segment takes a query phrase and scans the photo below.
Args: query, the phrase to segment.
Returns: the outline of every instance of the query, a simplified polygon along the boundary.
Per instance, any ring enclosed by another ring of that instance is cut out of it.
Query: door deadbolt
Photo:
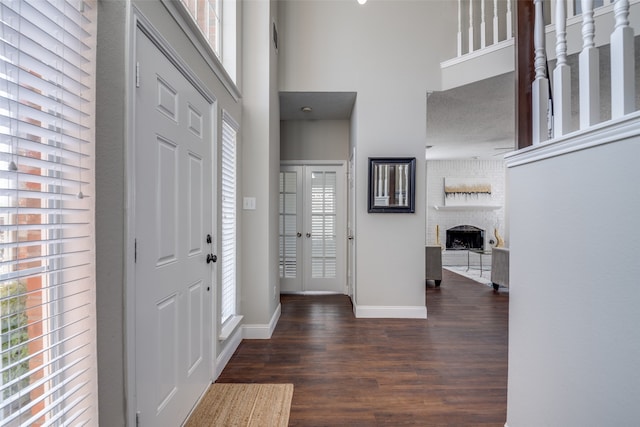
[[[212,238],[211,234],[207,234],[206,238],[206,242],[207,244],[211,244],[212,242]]]

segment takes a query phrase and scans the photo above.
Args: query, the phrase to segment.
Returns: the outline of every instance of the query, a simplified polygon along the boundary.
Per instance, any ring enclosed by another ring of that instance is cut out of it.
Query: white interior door
[[[355,276],[356,272],[355,263],[355,227],[356,223],[355,216],[355,184],[355,147],[348,162],[348,171],[347,198],[348,202],[347,225],[347,293],[355,303],[356,300],[355,289]]]
[[[344,166],[328,165],[306,165],[304,166],[282,166],[280,177],[280,271],[282,292],[323,292],[346,293],[346,207]]]
[[[212,233],[212,147],[212,106],[139,29],[136,38],[137,61],[139,68],[139,84],[135,93],[135,195],[136,258],[135,271],[136,401],[140,424],[144,426],[176,426],[181,424],[211,381],[211,362],[213,263],[207,263],[207,254],[213,252],[213,245],[208,242],[207,235]]]

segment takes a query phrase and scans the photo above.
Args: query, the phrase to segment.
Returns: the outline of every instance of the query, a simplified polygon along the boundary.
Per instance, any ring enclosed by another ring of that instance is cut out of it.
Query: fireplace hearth
[[[484,230],[471,225],[460,225],[446,230],[446,250],[466,250],[471,249],[484,250]]]

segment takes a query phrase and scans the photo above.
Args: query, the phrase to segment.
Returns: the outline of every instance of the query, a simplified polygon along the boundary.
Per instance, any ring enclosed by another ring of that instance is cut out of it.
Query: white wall
[[[346,120],[289,120],[280,122],[280,140],[281,160],[349,160],[349,142],[350,122]]]
[[[95,211],[96,231],[96,294],[99,420],[102,425],[125,426],[126,414],[125,391],[126,387],[125,296],[126,291],[124,279],[125,263],[124,255],[126,246],[125,227],[125,193],[126,189],[125,172],[125,133],[126,89],[125,66],[126,26],[127,6],[125,2],[98,2],[98,32],[96,92],[96,207]]]
[[[612,130],[609,136],[594,138],[591,142],[610,142],[540,160],[536,155],[559,151],[580,138],[569,139],[565,145],[532,148],[508,159],[510,242],[510,302],[508,398],[507,423],[509,427],[570,426],[623,426],[638,425],[640,418],[640,308],[639,263],[640,230],[638,226],[640,168],[640,125]]]
[[[492,240],[496,240],[494,230],[497,226],[500,237],[505,238],[505,170],[504,160],[431,160],[426,162],[426,193],[427,205],[426,214],[427,218],[426,243],[432,246],[436,241],[436,226],[439,225],[441,245],[446,245],[446,229],[460,225],[472,225],[485,230],[485,248],[489,248]],[[445,205],[444,184],[444,178],[480,178],[491,184],[491,195],[483,204],[499,206],[499,209],[491,210],[476,208],[447,210],[443,209],[435,209],[434,205],[441,207]],[[466,265],[468,261],[466,251],[446,251],[443,255],[443,265]]]
[[[424,267],[425,193],[423,188],[425,167],[423,160],[426,137],[426,91],[440,89],[440,61],[455,56],[456,3],[448,1],[403,1],[371,0],[363,6],[352,0],[330,1],[311,0],[307,1],[282,1],[280,9],[280,32],[281,46],[279,87],[281,91],[354,91],[358,94],[352,122],[359,128],[352,130],[357,139],[351,142],[357,149],[356,169],[357,229],[355,240],[357,247],[356,313],[360,315],[375,315],[383,313],[377,308],[384,307],[394,316],[425,316]],[[384,156],[417,157],[416,214],[367,214],[367,158]]]
[[[245,317],[245,323],[256,326],[268,324],[279,305],[278,236],[279,165],[280,161],[279,140],[279,101],[277,89],[277,59],[274,46],[271,42],[271,22],[277,18],[277,2],[252,1],[243,3],[243,28],[251,29],[243,34],[243,66],[242,70],[243,114],[244,125],[242,129],[243,149],[241,157],[242,172],[242,187],[239,197],[256,197],[256,210],[241,210],[243,223],[242,240],[243,249],[240,255],[244,265],[251,267],[242,270],[243,280],[241,291],[241,312]]]

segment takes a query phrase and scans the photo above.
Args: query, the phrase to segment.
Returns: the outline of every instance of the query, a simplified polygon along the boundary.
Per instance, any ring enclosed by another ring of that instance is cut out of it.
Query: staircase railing
[[[552,15],[555,25],[556,41],[555,45],[556,63],[553,73],[553,88],[549,83],[545,37],[545,14],[544,5],[550,4],[541,0],[533,0],[535,8],[535,29],[534,38],[535,60],[535,79],[532,86],[533,144],[539,144],[550,139],[559,137],[571,132],[571,100],[576,94],[571,94],[571,69],[567,62],[567,39],[566,35],[567,15],[575,13],[576,8],[573,0],[553,2],[554,10]],[[630,0],[614,0],[612,17],[615,21],[614,29],[610,36],[611,102],[611,121],[632,113],[636,110],[634,29],[629,25]],[[601,122],[600,91],[600,65],[599,48],[595,46],[594,39],[596,31],[594,16],[594,0],[581,0],[578,9],[582,15],[582,48],[579,54],[579,95],[579,130],[587,129]],[[605,6],[611,2],[604,0]]]
[[[512,0],[458,0],[457,56],[459,57],[513,38],[513,25]]]

